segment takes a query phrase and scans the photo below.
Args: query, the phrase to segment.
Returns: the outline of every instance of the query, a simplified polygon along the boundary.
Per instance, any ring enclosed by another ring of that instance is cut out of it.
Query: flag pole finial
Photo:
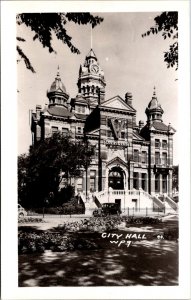
[[[92,23],[91,25],[91,50],[93,47],[93,40],[92,27]]]

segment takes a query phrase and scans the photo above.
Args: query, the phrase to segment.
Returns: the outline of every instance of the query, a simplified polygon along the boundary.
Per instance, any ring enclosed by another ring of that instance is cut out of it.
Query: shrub
[[[171,228],[169,229],[164,231],[164,235],[163,233],[164,239],[170,240],[174,240],[175,239],[177,240],[179,236],[179,233],[178,228]]]
[[[96,243],[85,239],[86,238],[80,238],[65,236],[58,234],[48,232],[44,233],[30,233],[20,232],[19,235],[19,241],[18,248],[19,254],[22,254],[38,252],[43,252],[46,250],[51,250],[55,252],[78,250],[97,249],[98,247]]]
[[[42,218],[38,218],[34,217],[36,218],[32,217],[26,217],[22,218],[18,218],[18,223],[44,223],[45,222]]]

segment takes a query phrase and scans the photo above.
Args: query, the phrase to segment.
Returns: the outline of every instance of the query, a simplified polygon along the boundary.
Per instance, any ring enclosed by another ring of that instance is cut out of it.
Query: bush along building
[[[106,84],[103,71],[92,48],[85,59],[84,64],[80,66],[78,82],[78,95],[74,98],[70,98],[60,77],[59,68],[55,79],[47,93],[49,104],[43,109],[38,105],[32,115],[31,129],[33,145],[37,141],[49,136],[55,132],[60,131],[64,134],[70,134],[73,139],[87,139],[95,148],[95,154],[88,169],[83,171],[81,177],[71,179],[75,188],[76,195],[80,196],[85,204],[87,214],[97,207],[106,202],[114,202],[119,204],[123,213],[130,210],[134,213],[144,211],[142,210],[173,212],[177,211],[177,205],[172,198],[172,177],[173,155],[173,136],[176,130],[169,124],[164,124],[162,117],[164,112],[157,98],[155,88],[151,99],[145,111],[147,118],[146,124],[142,121],[136,122],[136,114],[131,93],[126,93],[124,97],[116,96],[107,100],[105,98],[105,88]]]

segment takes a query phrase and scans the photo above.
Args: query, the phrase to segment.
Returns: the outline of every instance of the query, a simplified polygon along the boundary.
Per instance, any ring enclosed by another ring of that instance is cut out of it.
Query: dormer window
[[[58,133],[58,127],[52,126],[51,130],[52,128],[52,134],[56,133],[57,131]]]
[[[63,136],[67,136],[69,133],[69,129],[67,128],[62,128],[62,134]]]
[[[76,105],[75,108],[76,112],[81,113],[85,113],[85,106]]]
[[[159,139],[155,139],[155,148],[160,148],[160,140]]]
[[[167,149],[167,140],[162,140],[162,147],[163,149]]]

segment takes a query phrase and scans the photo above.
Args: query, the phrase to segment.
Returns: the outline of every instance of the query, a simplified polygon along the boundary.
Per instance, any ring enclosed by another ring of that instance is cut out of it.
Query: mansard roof
[[[75,104],[78,104],[87,105],[87,101],[81,93],[78,93],[75,99]]]
[[[163,122],[157,122],[155,121],[152,123],[152,127],[154,127],[154,129],[161,131],[167,131],[174,132],[175,134],[176,130],[171,126],[170,122],[169,125],[165,125]]]
[[[147,123],[141,130],[140,134],[147,140],[149,139],[149,132],[152,130],[160,131],[173,134],[177,131],[170,125],[171,124],[167,125],[162,122],[153,121],[151,124]]]
[[[72,113],[68,110],[65,108],[61,106],[49,106],[47,110],[48,113],[53,116],[68,117],[70,117],[74,114]]]
[[[85,120],[87,117],[86,115],[82,114],[74,113],[74,114],[76,118]]]
[[[153,128],[157,130],[168,131],[169,127],[162,122],[159,122],[155,121],[152,123],[152,127],[155,127]]]

